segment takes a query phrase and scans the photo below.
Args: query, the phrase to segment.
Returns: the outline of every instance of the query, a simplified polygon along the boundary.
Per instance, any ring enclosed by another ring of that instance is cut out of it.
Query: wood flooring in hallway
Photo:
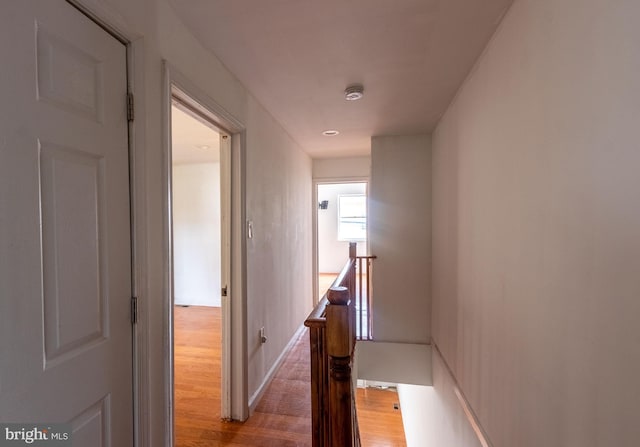
[[[226,422],[220,420],[220,308],[204,307],[184,307],[176,306],[174,314],[175,340],[175,421],[176,447],[213,447],[217,446],[238,447],[294,447],[311,446],[311,421],[308,348],[308,334],[304,332],[286,358],[284,367],[280,369],[264,394],[252,416],[245,422]]]
[[[225,422],[220,419],[220,343],[221,323],[220,308],[192,306],[188,307],[176,306],[174,311],[175,345],[175,425],[176,447],[311,447],[310,367],[309,362],[309,337],[306,329],[286,357],[283,364],[266,390],[251,417],[245,422]],[[402,446],[398,433],[402,431],[402,420],[399,412],[390,411],[391,401],[396,399],[384,391],[372,390],[358,390],[358,409],[363,440],[362,447]]]

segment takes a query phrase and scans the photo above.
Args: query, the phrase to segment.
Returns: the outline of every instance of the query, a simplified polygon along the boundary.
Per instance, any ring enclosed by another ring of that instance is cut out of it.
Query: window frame
[[[363,242],[367,240],[367,229],[368,224],[367,217],[368,212],[367,193],[358,193],[356,194],[339,194],[337,198],[337,240],[341,242]],[[341,216],[341,199],[348,197],[360,197],[364,199],[364,216]],[[346,218],[359,219],[364,219],[364,237],[352,238],[345,237],[342,230],[342,220]]]

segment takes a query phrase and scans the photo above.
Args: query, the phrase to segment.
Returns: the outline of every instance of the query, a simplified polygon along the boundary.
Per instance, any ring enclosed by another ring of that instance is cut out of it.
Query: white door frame
[[[244,264],[245,243],[244,230],[244,196],[243,187],[245,130],[243,124],[228,113],[205,93],[200,90],[168,63],[164,62],[163,127],[164,142],[163,146],[164,164],[163,168],[165,233],[163,238],[167,254],[165,269],[167,282],[164,296],[165,346],[166,357],[165,364],[165,391],[168,404],[166,417],[168,436],[173,446],[174,401],[173,328],[173,279],[171,181],[172,162],[171,157],[171,103],[174,98],[209,120],[231,135],[231,146],[221,145],[221,186],[231,189],[230,203],[222,196],[221,207],[226,208],[230,220],[223,222],[222,231],[228,230],[227,246],[223,243],[222,263],[230,267],[221,281],[228,286],[228,297],[222,297],[222,324],[223,330],[222,359],[222,419],[245,420],[248,415],[245,333],[246,321],[245,310],[245,286],[246,278]],[[230,169],[224,169],[225,163]]]
[[[325,184],[361,183],[366,183],[366,194],[368,199],[369,191],[370,177],[354,176],[352,177],[313,178],[312,222],[313,242],[312,246],[313,256],[312,266],[313,270],[313,307],[319,302],[320,298],[318,288],[319,266],[319,252],[318,229],[318,186]],[[367,253],[369,250],[369,238],[367,237]],[[369,221],[367,218],[367,236],[369,235],[368,227]]]

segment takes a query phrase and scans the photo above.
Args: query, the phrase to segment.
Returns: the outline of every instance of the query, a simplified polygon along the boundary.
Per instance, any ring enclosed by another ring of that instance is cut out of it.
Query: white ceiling
[[[314,158],[369,154],[371,136],[428,133],[432,131],[513,0],[169,0],[175,11],[205,46],[211,49],[281,124],[292,137]],[[366,94],[361,101],[348,102],[343,99],[343,90],[351,83],[363,83]],[[321,136],[321,131],[335,128],[341,133],[334,137]]]
[[[192,115],[173,105],[171,109],[172,135],[172,162],[174,165],[183,164],[206,163],[214,163],[219,161],[220,145],[220,134],[213,128],[202,120]]]

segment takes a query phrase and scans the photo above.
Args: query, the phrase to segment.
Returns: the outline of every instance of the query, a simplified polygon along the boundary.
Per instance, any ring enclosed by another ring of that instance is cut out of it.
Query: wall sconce
[[[320,202],[319,203],[319,209],[326,210],[328,207],[328,200],[324,200]]]

